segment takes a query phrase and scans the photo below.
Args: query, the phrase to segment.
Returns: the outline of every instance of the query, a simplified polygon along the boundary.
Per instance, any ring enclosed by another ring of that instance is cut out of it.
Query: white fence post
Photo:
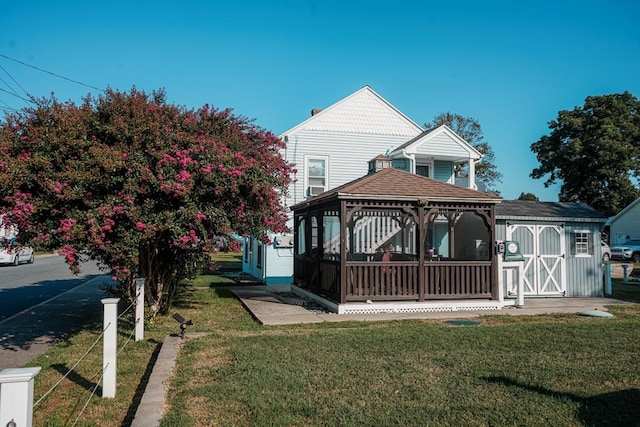
[[[114,398],[116,389],[117,346],[117,328],[118,306],[119,298],[108,298],[100,300],[103,304],[104,312],[103,329],[104,333],[103,340],[103,379],[102,398]]]
[[[14,425],[18,427],[32,427],[34,378],[40,371],[41,367],[34,367],[32,368],[11,368],[0,371],[0,426]]]
[[[611,296],[612,294],[612,280],[611,269],[611,265],[610,263],[606,263],[604,264],[604,268],[605,274],[604,272],[605,284],[605,295],[607,296]]]
[[[136,292],[135,315],[135,341],[139,341],[144,339],[144,305],[145,301],[144,292],[144,288],[145,278],[136,278]]]

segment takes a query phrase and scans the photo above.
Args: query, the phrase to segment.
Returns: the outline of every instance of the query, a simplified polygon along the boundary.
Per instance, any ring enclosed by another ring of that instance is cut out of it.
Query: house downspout
[[[401,153],[403,157],[409,160],[410,162],[410,168],[409,172],[413,174],[415,174],[415,155],[410,155],[406,153],[406,149],[403,148]]]

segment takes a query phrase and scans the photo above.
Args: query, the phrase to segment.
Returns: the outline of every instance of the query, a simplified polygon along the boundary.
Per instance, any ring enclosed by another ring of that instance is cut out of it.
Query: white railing
[[[402,229],[397,216],[373,216],[369,217],[364,217],[358,220],[352,230],[353,236],[353,248],[347,248],[354,253],[374,253],[380,249],[383,245],[401,231]],[[339,253],[340,236],[339,234],[324,242],[324,249],[325,253]],[[407,240],[412,246],[415,241],[414,231],[415,227],[411,227]],[[413,247],[405,249],[413,250]]]

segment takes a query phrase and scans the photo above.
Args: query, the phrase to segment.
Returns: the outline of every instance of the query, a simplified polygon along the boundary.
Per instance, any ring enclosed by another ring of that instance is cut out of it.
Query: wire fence
[[[104,383],[105,373],[110,365],[103,362],[103,366],[97,369],[94,375],[89,381],[93,383],[88,397],[82,396],[78,397],[64,425],[69,425],[74,426],[78,423],[96,394],[100,386],[104,387]],[[53,394],[63,381],[76,371],[79,365],[86,360],[98,343],[104,339],[106,333],[112,328],[117,327],[117,321],[115,322],[108,322],[102,329],[100,333],[73,365],[33,404],[34,411],[49,397]],[[134,316],[132,324],[133,326],[131,331],[116,351],[116,355],[119,355],[129,343],[135,332],[135,327],[137,322],[143,321],[143,319],[135,319]],[[134,300],[123,312],[117,315],[117,319],[123,319],[136,304]],[[81,404],[82,404],[81,410],[77,411]]]

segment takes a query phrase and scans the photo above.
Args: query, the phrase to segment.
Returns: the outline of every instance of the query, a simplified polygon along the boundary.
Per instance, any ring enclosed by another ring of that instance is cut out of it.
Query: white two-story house
[[[452,184],[456,183],[455,164],[465,164],[468,174],[464,185],[475,190],[475,166],[482,154],[445,125],[433,129],[425,130],[369,87],[366,86],[323,110],[313,110],[310,117],[280,135],[286,145],[282,154],[287,161],[294,164],[297,172],[294,176],[287,195],[283,196],[284,206],[291,206],[368,174],[368,162],[377,156],[383,155],[390,159],[394,168],[421,175]],[[243,250],[243,271],[268,284],[291,284],[293,275],[293,239],[291,235],[272,235],[273,244],[265,245],[250,237],[245,239]]]

